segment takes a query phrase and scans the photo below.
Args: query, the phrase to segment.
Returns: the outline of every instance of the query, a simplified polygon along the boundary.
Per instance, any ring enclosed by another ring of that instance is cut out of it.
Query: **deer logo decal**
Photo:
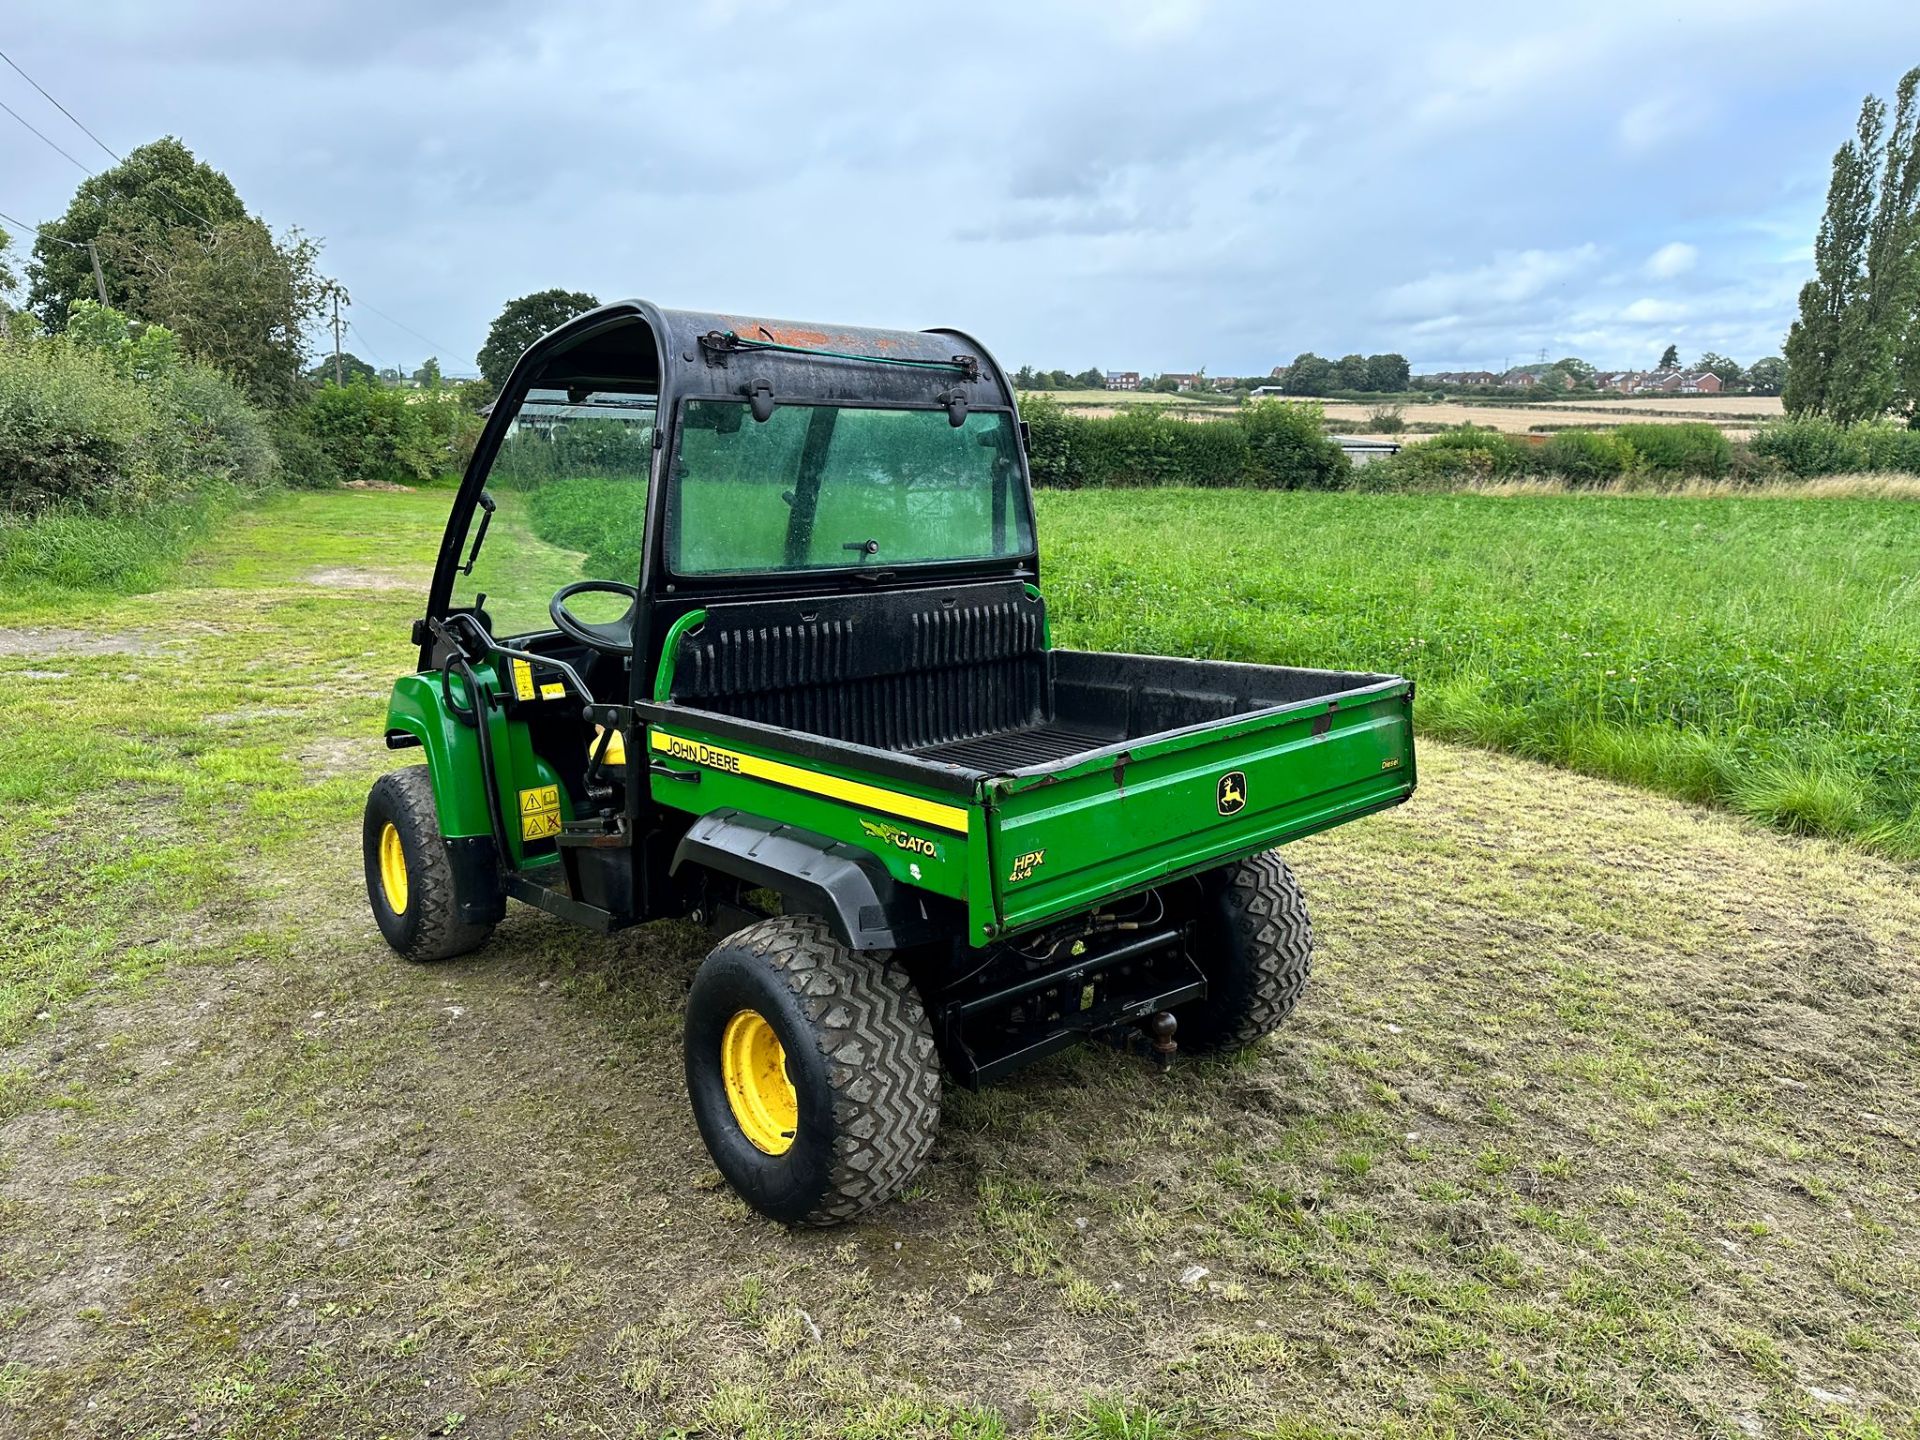
[[[1243,772],[1235,770],[1222,776],[1217,787],[1217,805],[1219,813],[1224,816],[1233,815],[1246,806],[1246,778]]]

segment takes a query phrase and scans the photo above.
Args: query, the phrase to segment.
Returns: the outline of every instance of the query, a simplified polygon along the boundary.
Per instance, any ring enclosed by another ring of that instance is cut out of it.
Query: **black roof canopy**
[[[507,387],[601,383],[608,388],[635,388],[657,392],[663,405],[684,398],[742,398],[763,379],[777,401],[930,406],[957,390],[971,408],[1012,408],[1014,400],[1004,374],[984,347],[958,330],[911,331],[781,320],[736,313],[666,310],[642,300],[625,300],[599,307],[554,330],[527,349]]]

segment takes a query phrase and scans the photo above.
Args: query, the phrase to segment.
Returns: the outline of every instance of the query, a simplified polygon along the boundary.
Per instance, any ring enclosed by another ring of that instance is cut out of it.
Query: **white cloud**
[[[1561,250],[1530,249],[1517,252],[1500,252],[1489,263],[1465,270],[1435,271],[1419,279],[1391,288],[1382,299],[1382,314],[1398,318],[1425,319],[1438,312],[1503,305],[1513,305],[1533,299],[1551,287],[1590,267],[1601,255],[1597,246],[1590,243]]]
[[[1676,241],[1662,246],[1649,257],[1645,266],[1647,273],[1657,278],[1668,279],[1678,276],[1693,268],[1698,258],[1698,249],[1693,245]]]
[[[1616,133],[1623,147],[1632,152],[1648,151],[1677,141],[1685,111],[1677,101],[1669,97],[1657,97],[1633,105],[1621,114],[1616,123]]]
[[[1679,319],[1687,313],[1687,307],[1668,301],[1642,298],[1632,302],[1621,311],[1621,318],[1635,323],[1667,321]]]

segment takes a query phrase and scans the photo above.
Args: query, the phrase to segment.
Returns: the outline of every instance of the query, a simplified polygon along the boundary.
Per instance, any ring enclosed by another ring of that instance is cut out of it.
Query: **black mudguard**
[[[842,943],[855,950],[899,950],[951,937],[954,929],[936,919],[925,893],[897,882],[870,851],[823,835],[734,811],[722,810],[697,818],[677,845],[671,868],[676,875],[689,862],[780,894],[790,912],[822,915]]]

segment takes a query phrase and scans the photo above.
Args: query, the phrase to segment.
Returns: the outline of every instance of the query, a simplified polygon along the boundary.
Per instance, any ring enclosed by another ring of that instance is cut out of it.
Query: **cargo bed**
[[[1024,721],[922,745],[879,747],[674,702],[639,707],[650,728],[654,799],[696,813],[769,814],[768,785],[784,792],[781,811],[800,805],[806,829],[874,851],[896,879],[964,902],[974,943],[1033,926],[1181,874],[1199,871],[1397,803],[1414,785],[1410,682],[1390,675],[1052,649]]]

